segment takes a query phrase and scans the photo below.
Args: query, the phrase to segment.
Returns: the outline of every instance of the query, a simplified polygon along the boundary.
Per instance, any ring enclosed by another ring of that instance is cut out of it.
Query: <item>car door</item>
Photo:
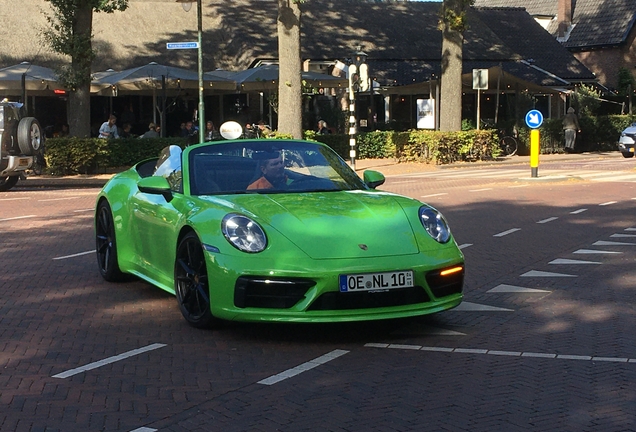
[[[181,166],[180,161],[181,151],[177,146],[171,146],[176,148],[163,162],[161,157],[154,175],[166,177],[171,188],[172,195],[168,197],[161,194],[137,191],[131,199],[131,204],[133,224],[136,228],[133,232],[135,237],[135,246],[138,253],[138,263],[142,271],[146,276],[171,289],[173,285],[174,260],[176,248],[176,240],[181,223],[182,215],[176,204],[182,202],[183,196],[181,189]]]

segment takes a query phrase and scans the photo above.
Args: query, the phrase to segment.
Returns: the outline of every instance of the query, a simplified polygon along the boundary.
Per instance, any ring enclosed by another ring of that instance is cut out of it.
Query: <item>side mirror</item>
[[[363,179],[365,183],[369,187],[373,189],[385,183],[385,178],[383,174],[379,172],[372,170],[365,170],[363,174]]]
[[[161,195],[164,197],[167,202],[171,201],[173,197],[171,189],[167,179],[163,177],[159,176],[150,176],[141,179],[137,185],[140,192],[148,194]]]

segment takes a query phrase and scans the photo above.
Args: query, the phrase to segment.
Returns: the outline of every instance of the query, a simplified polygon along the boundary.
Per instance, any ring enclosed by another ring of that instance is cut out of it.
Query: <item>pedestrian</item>
[[[577,132],[581,131],[577,115],[575,114],[575,110],[573,107],[569,107],[566,114],[563,118],[563,127],[565,139],[565,152],[573,152],[575,144]]]
[[[117,118],[111,114],[109,117],[108,121],[104,122],[99,129],[98,137],[108,139],[115,138],[119,138],[118,130],[117,129],[116,122]]]

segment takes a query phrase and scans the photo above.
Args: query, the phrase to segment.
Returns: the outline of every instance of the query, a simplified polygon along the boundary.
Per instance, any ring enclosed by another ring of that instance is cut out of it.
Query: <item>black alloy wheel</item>
[[[111,282],[117,282],[125,280],[129,277],[121,271],[118,264],[114,224],[112,212],[108,202],[104,200],[99,203],[96,214],[95,228],[96,234],[96,251],[98,266],[100,273],[105,280]]]
[[[198,237],[193,231],[184,236],[178,245],[175,264],[175,292],[182,315],[191,326],[198,328],[210,328],[217,322],[211,312],[207,270],[203,247]]]

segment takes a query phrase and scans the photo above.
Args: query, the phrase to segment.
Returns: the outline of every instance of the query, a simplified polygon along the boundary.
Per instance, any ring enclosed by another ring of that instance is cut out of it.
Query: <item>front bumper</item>
[[[208,271],[210,283],[210,301],[212,314],[220,319],[243,321],[304,322],[338,322],[389,319],[432,314],[456,307],[463,299],[464,269],[447,278],[439,277],[439,270],[463,264],[463,257],[456,246],[442,248],[435,256],[420,254],[386,258],[373,258],[350,260],[308,260],[304,262],[269,262],[265,260],[255,267],[254,260],[236,262],[230,257],[208,253]],[[339,274],[350,274],[384,272],[396,270],[414,270],[414,287],[371,292],[342,293],[339,289]]]

